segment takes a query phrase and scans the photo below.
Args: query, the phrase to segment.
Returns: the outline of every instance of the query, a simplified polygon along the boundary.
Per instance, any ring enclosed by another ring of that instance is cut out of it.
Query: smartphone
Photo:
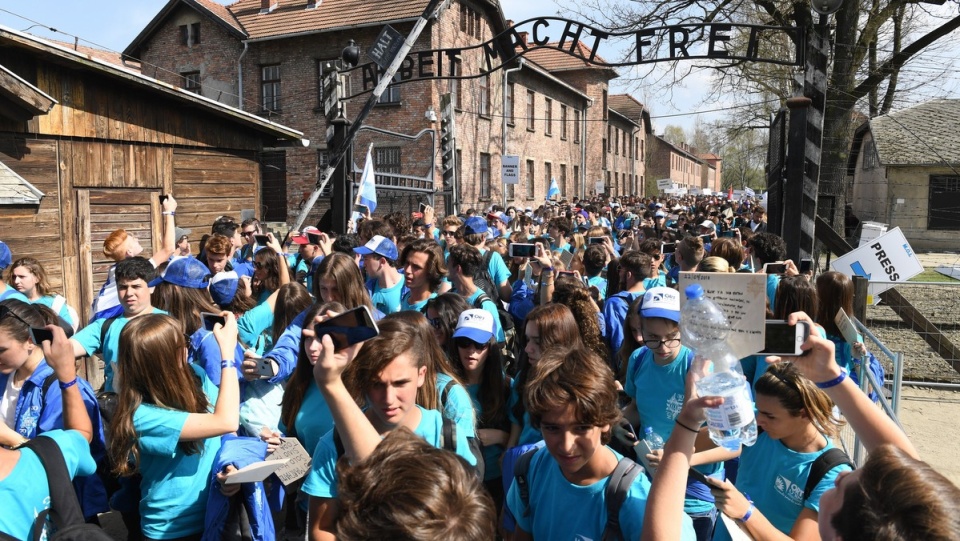
[[[800,356],[802,352],[800,346],[808,339],[810,332],[810,328],[808,322],[802,321],[795,325],[789,325],[785,320],[765,320],[765,347],[760,353],[768,355],[793,356]]]
[[[319,234],[313,233],[307,233],[307,237],[310,244],[319,245],[321,244],[321,237]]]
[[[427,207],[428,206],[424,203],[422,201],[419,205],[419,212],[422,216],[424,214]]]
[[[600,244],[600,245],[604,244],[604,237],[588,237],[588,245]]]
[[[565,268],[569,268],[573,260],[574,254],[569,251],[564,249],[565,250],[560,250],[560,254],[559,257]]]
[[[674,253],[676,249],[676,243],[663,243],[661,246],[661,250],[663,254],[667,254]]]
[[[698,471],[691,467],[688,471],[688,477],[699,482],[710,486],[710,482],[706,479],[708,479],[706,475]]]
[[[159,203],[162,205],[168,197],[168,195],[164,195],[162,194],[160,195],[159,196]]]
[[[731,238],[736,238],[736,230],[731,229],[731,230],[724,231],[720,236],[722,237]]]
[[[256,369],[256,373],[261,376],[264,376],[268,378],[271,378],[276,375],[274,372],[270,358],[260,358],[256,360],[257,364]]]
[[[258,245],[261,246],[267,246],[269,242],[269,237],[266,235],[254,235],[255,240]]]
[[[571,271],[558,271],[557,273],[558,277],[561,276],[567,276],[574,277],[576,276],[575,272]]]
[[[711,243],[713,239],[713,236],[709,234],[704,234],[706,235],[700,235],[700,237],[705,244],[707,243]]]
[[[812,259],[808,258],[800,259],[799,272],[803,274],[809,273],[812,269]]]
[[[536,244],[518,243],[511,243],[509,247],[509,257],[517,257],[528,258],[536,256]]]
[[[49,341],[53,344],[53,332],[45,328],[38,328],[30,327],[30,333],[31,339],[33,343],[39,346],[45,340]]]
[[[786,264],[782,262],[765,263],[763,267],[763,272],[767,274],[782,274],[786,272]]]
[[[356,204],[353,210],[358,213],[365,216],[369,211],[368,207],[366,205]]]
[[[205,329],[209,331],[213,331],[216,324],[218,323],[225,326],[225,317],[218,314],[206,312],[201,312],[201,316],[203,321],[203,325]]]
[[[330,336],[337,351],[352,345],[368,340],[378,335],[379,331],[369,309],[365,306],[361,306],[314,325],[314,329],[317,339],[321,338],[326,335]]]

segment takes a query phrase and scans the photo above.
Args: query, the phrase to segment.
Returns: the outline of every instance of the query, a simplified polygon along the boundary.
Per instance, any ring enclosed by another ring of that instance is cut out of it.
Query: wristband
[[[221,369],[233,368],[235,369],[239,366],[235,359],[225,359],[221,361]]]
[[[699,429],[695,429],[688,426],[682,423],[677,419],[676,418],[675,423],[676,424],[685,429],[696,434],[699,434]]]
[[[65,383],[61,381],[60,383],[59,381],[59,386],[61,390],[65,390],[76,385],[78,382],[78,380],[75,376],[74,379],[70,381]]]
[[[542,272],[553,272],[555,268],[551,267],[542,267]]]
[[[744,516],[738,520],[743,523],[747,522],[750,518],[755,508],[753,501],[750,499],[748,494],[744,494],[747,498],[749,503],[749,507]]]
[[[430,223],[428,224],[424,224],[424,227],[428,229],[432,229],[433,225],[434,224]]]
[[[162,215],[176,216],[174,215],[177,214],[173,211],[168,211],[170,212],[165,211],[161,213],[163,214]]]
[[[841,372],[839,376],[831,380],[823,382],[816,382],[815,385],[820,389],[826,389],[831,388],[838,385],[844,381],[847,377],[848,373],[846,369],[841,368]]]

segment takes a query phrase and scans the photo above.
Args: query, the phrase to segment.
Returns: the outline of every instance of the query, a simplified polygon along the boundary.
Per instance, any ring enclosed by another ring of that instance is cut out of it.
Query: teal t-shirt
[[[56,311],[58,316],[70,325],[75,327],[79,322],[78,314],[67,304],[62,296],[58,295],[45,295],[33,302],[36,304],[40,304],[49,308],[54,309],[54,305],[58,303],[58,298],[61,299],[60,304],[60,308]]]
[[[529,486],[529,513],[523,502],[515,479],[511,485],[506,500],[506,505],[516,519],[518,527],[532,535],[534,539],[552,540],[557,539],[601,539],[607,520],[605,492],[609,477],[587,486],[574,485],[566,479],[556,461],[546,448],[541,448],[532,458],[526,478]],[[623,539],[640,539],[650,485],[648,478],[641,474],[635,478],[620,508],[619,523]],[[691,519],[684,514],[681,540],[696,540]],[[607,447],[619,460],[622,456]]]
[[[400,310],[403,311],[411,310],[414,311],[421,311],[427,303],[430,300],[437,297],[437,293],[434,292],[425,300],[410,304],[409,299],[410,293],[409,291],[401,297]]]
[[[371,300],[375,308],[379,310],[385,315],[397,312],[401,310],[401,298],[405,284],[405,277],[401,274],[400,279],[395,285],[388,288],[381,288],[375,279],[368,282],[371,293]]]
[[[744,446],[736,486],[740,492],[749,494],[757,509],[782,533],[789,534],[801,511],[808,508],[819,513],[820,496],[833,487],[839,472],[851,470],[847,465],[840,465],[829,471],[816,486],[807,500],[803,502],[803,493],[813,462],[822,454],[834,446],[828,437],[826,447],[819,451],[808,453],[799,453],[791,450],[777,440],[773,440],[765,433],[761,433],[753,446]],[[714,539],[718,541],[726,541],[732,539],[722,523],[718,521]]]
[[[334,421],[332,414],[317,385],[311,381],[308,386],[299,410],[295,417],[295,427],[296,437],[308,453],[313,453],[319,441],[324,434],[331,431],[334,426]]]
[[[496,305],[493,300],[488,300],[481,303],[481,308],[492,314],[494,319],[496,340],[498,343],[502,343],[506,341],[505,334],[499,322],[499,313]],[[468,304],[474,308],[476,300],[483,292],[479,287],[471,296],[466,298]]]
[[[302,486],[301,491],[311,496],[321,498],[337,498],[338,479],[336,471],[336,463],[338,459],[333,437],[332,429],[322,437],[312,455],[312,463],[309,471]],[[439,448],[443,448],[442,433],[442,417],[439,411],[425,409],[417,405],[422,417],[414,433],[422,438],[428,443]],[[476,461],[471,452],[467,440],[467,436],[458,430],[456,436],[456,454],[468,461],[472,466]]]
[[[601,301],[605,299],[605,295],[607,288],[608,280],[599,275],[592,277],[588,278],[588,286],[597,288],[599,292],[599,298]]]
[[[494,252],[491,257],[488,267],[489,274],[495,286],[499,286],[510,278],[510,271],[499,252]],[[483,249],[480,249],[481,256],[485,257],[487,250]]]
[[[647,278],[643,280],[644,289],[648,290],[654,287],[666,287],[666,276],[663,272],[659,272],[658,276],[651,278]]]
[[[89,356],[101,352],[104,363],[104,391],[114,391],[113,384],[113,378],[121,331],[129,320],[125,315],[121,315],[109,326],[103,343],[101,343],[101,329],[107,319],[97,319],[75,334],[72,339],[78,342]],[[160,314],[168,314],[167,312],[154,307],[147,313]]]
[[[30,303],[27,297],[14,288],[7,284],[1,284],[5,289],[0,290],[0,301],[10,299],[14,299],[19,300],[26,303]]]
[[[0,483],[0,504],[4,511],[0,515],[0,530],[18,539],[33,539],[33,525],[38,514],[50,506],[50,496],[47,479],[46,471],[38,456],[31,450],[25,448],[20,450],[20,456],[12,470]],[[70,478],[92,475],[96,470],[96,464],[90,452],[90,445],[79,432],[72,430],[58,430],[49,430],[38,437],[52,438],[57,444],[62,452]]]
[[[634,399],[639,413],[641,424],[637,432],[641,436],[648,425],[666,441],[672,433],[676,418],[683,407],[686,377],[693,355],[691,350],[685,346],[681,346],[676,358],[667,365],[658,365],[653,358],[653,352],[646,347],[638,348],[629,359],[625,388],[625,392]],[[695,498],[687,497],[685,501],[684,510],[689,513],[700,513],[709,511],[714,507],[714,503]],[[695,466],[702,473],[716,477],[723,471],[723,462]]]
[[[267,303],[263,303],[244,313],[237,321],[238,329],[238,335],[240,342],[248,348],[253,349],[259,356],[271,349],[273,344],[270,332],[274,319],[274,312]]]
[[[137,434],[140,453],[139,469],[142,476],[140,509],[142,529],[145,536],[155,539],[177,538],[195,534],[203,531],[211,475],[215,457],[220,447],[221,437],[206,438],[203,442],[203,452],[194,454],[186,454],[179,446],[180,436],[189,413],[160,407],[149,404],[141,404],[134,413],[133,424]],[[217,389],[198,365],[190,365],[211,405],[211,412],[218,394]]]
[[[504,446],[500,445],[484,445],[482,449],[484,462],[485,466],[484,471],[484,481],[488,481],[502,477],[500,463],[500,458],[504,451]],[[482,414],[482,407],[478,396],[480,384],[467,385],[467,390],[473,403],[476,416],[478,419]]]
[[[511,422],[521,427],[521,432],[516,446],[520,446],[537,443],[543,439],[542,434],[539,429],[533,427],[530,420],[529,412],[524,411],[522,420],[515,417],[514,410],[515,406],[519,403],[521,399],[518,392],[517,385],[517,381],[516,377],[511,384],[510,397],[508,403],[508,416]]]

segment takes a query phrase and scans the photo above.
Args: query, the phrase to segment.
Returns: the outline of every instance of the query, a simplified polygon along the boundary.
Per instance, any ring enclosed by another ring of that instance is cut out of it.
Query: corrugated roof
[[[881,165],[939,165],[960,163],[960,99],[935,99],[895,112],[873,118],[869,122],[869,128],[873,136]]]
[[[122,54],[119,52],[102,49],[90,46],[62,41],[43,38],[51,42],[73,50],[90,58],[94,58],[117,66],[133,69],[140,69],[140,62],[134,59],[128,58],[125,63],[121,58]]]
[[[11,169],[4,163],[0,160],[0,205],[38,205],[41,199],[45,194],[39,190]]]
[[[317,7],[308,9],[306,0],[279,0],[277,6],[268,13],[261,13],[261,0],[240,0],[226,7],[233,14],[249,35],[249,39],[255,40],[300,33],[318,32],[332,29],[359,26],[371,26],[391,21],[419,18],[427,5],[429,0],[322,0],[317,2]]]
[[[542,46],[533,48],[524,54],[525,58],[536,63],[549,71],[565,71],[589,69],[616,71],[612,68],[599,66],[587,62],[582,58],[589,58],[592,50],[581,42],[577,42],[576,49],[576,55],[572,55],[559,49],[559,41]],[[593,58],[595,62],[603,63],[607,62],[598,55]]]

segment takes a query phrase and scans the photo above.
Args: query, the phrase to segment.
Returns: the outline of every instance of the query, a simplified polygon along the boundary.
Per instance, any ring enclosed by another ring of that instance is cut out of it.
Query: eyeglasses
[[[431,318],[427,317],[427,320],[432,327],[436,329],[441,329],[442,322],[441,318],[437,317],[438,318]]]
[[[456,346],[461,349],[466,349],[471,348],[482,351],[487,349],[489,347],[489,343],[479,343],[465,337],[457,337],[455,341]]]
[[[681,341],[680,338],[667,338],[669,339],[657,340],[643,340],[643,344],[650,349],[658,349],[662,345],[669,347],[674,347],[680,344]]]
[[[445,236],[454,236],[456,235],[456,231],[455,230],[453,231],[442,231],[442,235]]]
[[[241,235],[245,237],[256,234],[256,231],[245,231],[241,232]]]

